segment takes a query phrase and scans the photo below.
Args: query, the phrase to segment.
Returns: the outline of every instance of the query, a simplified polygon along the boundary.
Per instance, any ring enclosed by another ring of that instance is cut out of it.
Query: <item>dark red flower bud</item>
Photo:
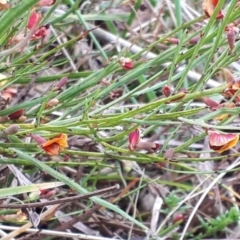
[[[22,109],[19,110],[8,115],[9,119],[12,120],[17,120],[24,114],[24,110]]]
[[[166,85],[162,87],[162,92],[164,96],[169,97],[172,93],[172,91],[170,87]]]

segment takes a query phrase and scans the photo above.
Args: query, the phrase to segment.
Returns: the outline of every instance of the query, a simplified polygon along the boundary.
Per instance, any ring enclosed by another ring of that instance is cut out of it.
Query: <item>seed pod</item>
[[[14,124],[8,127],[4,130],[3,131],[4,134],[7,135],[11,135],[15,134],[19,131],[20,127],[18,125]]]

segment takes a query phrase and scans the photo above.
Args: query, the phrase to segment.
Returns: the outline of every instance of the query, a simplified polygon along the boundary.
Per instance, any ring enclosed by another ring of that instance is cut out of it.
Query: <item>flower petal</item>
[[[219,72],[220,74],[226,82],[227,83],[231,83],[229,84],[233,83],[233,82],[235,78],[235,77],[231,71],[229,69],[225,68],[220,68],[220,72]]]
[[[132,132],[129,134],[129,140],[128,138],[129,142],[129,150],[133,151],[138,143],[139,143],[140,139],[140,131],[138,128],[136,129]]]
[[[219,108],[220,106],[221,105],[210,98],[206,97],[202,97],[201,100],[209,107],[211,108],[209,109],[213,111]]]
[[[55,156],[59,155],[61,150],[60,146],[56,143],[53,143],[53,144],[45,146],[43,146],[44,144],[41,146],[44,151],[49,155]]]
[[[220,0],[204,0],[202,6],[203,9],[206,15],[206,16],[210,18],[213,14],[216,7],[219,1]],[[220,11],[217,16],[216,19],[221,19],[225,16],[224,15],[223,11]]]
[[[215,131],[210,131],[212,130],[208,131],[209,139],[209,144],[210,148],[219,153],[221,153],[227,150],[228,150],[236,145],[239,139],[239,135],[238,134],[234,134],[228,133],[230,134],[225,134],[219,133]]]
[[[214,120],[219,120],[220,121],[225,119],[231,116],[231,114],[222,114],[214,118]],[[230,108],[234,108],[237,106],[232,102],[230,103],[226,103],[220,104],[220,107]]]
[[[56,0],[40,0],[37,5],[42,7],[45,6],[50,6],[54,4],[55,4]]]
[[[40,22],[41,18],[42,18],[41,13],[34,11],[33,11],[30,16],[28,20],[27,26],[29,30],[30,29],[31,29]]]
[[[42,144],[41,147],[45,147],[50,146],[55,143],[58,144],[61,149],[67,148],[68,147],[67,140],[67,135],[65,134],[61,134],[57,136],[52,139],[49,140]]]
[[[131,58],[121,57],[120,56],[119,62],[123,69],[128,70],[132,69],[134,67],[134,63],[132,59]]]
[[[42,145],[47,142],[46,139],[38,135],[31,135],[33,134],[30,135],[32,139],[34,139],[37,143],[38,145]]]

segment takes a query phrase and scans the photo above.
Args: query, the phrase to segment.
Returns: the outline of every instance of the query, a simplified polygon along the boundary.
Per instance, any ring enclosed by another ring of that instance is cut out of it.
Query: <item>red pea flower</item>
[[[136,129],[132,132],[129,134],[129,150],[131,151],[135,151],[133,150],[137,147],[136,146],[140,141],[140,131],[138,128]]]
[[[129,149],[130,151],[139,150],[145,150],[150,153],[156,152],[159,147],[161,146],[157,143],[153,142],[149,142],[141,141],[140,132],[140,131],[138,128],[129,134]]]
[[[29,30],[30,28],[30,31],[33,27],[39,23],[42,17],[41,13],[34,11],[33,11],[30,16],[28,20],[27,26]]]
[[[226,134],[220,133],[216,131],[210,130],[207,131],[209,138],[209,147],[213,150],[218,153],[221,153],[230,149],[234,147],[237,143],[239,139],[239,135],[237,134],[232,133]]]
[[[67,135],[65,134],[59,134],[59,135],[53,138],[54,139],[47,140],[38,135],[31,135],[31,136],[44,151],[49,155],[55,156],[59,155],[62,150],[68,147],[67,139]]]
[[[34,26],[35,26],[39,24],[42,18],[42,17],[41,13],[34,11],[33,11],[30,16],[28,22],[27,26],[30,31]],[[35,40],[41,39],[45,37],[47,33],[47,31],[49,27],[48,25],[46,25],[38,27],[31,38],[32,41]]]
[[[47,31],[49,27],[48,25],[44,25],[46,26],[42,26],[37,29],[33,35],[31,39],[32,40],[36,40],[41,39],[45,37],[47,33]]]

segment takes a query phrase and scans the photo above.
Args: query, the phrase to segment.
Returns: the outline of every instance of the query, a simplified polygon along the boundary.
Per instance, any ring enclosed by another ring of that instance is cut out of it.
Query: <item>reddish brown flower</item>
[[[210,18],[213,14],[216,7],[219,1],[220,0],[204,0],[202,6],[203,9],[207,17]],[[221,10],[217,15],[216,19],[222,19],[224,16],[224,12]]]
[[[226,134],[220,133],[216,131],[210,130],[207,131],[209,138],[209,147],[213,150],[218,153],[221,153],[230,149],[234,147],[237,143],[239,139],[239,135],[237,134],[232,133]]]
[[[141,141],[140,132],[140,131],[141,130],[137,129],[135,130],[129,134],[129,149],[130,151],[139,150],[145,150],[150,153],[156,152],[157,150],[160,146],[158,143],[153,142],[149,142]]]
[[[121,57],[120,56],[119,62],[123,69],[128,70],[132,69],[134,66],[133,60],[131,58]]]
[[[67,135],[65,134],[60,134],[52,139],[45,142],[46,143],[41,144],[41,147],[47,154],[55,156],[59,155],[60,152],[64,149],[68,147],[67,139]]]

